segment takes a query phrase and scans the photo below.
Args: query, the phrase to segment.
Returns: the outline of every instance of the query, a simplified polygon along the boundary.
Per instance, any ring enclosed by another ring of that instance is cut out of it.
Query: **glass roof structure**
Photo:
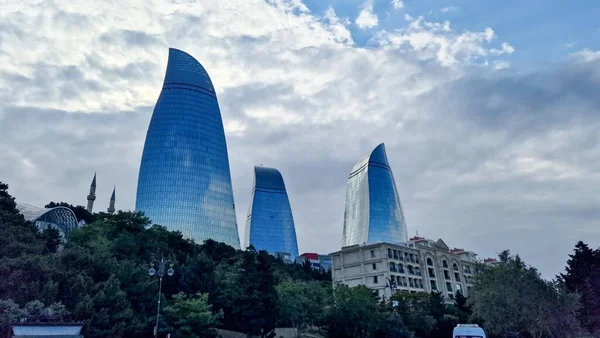
[[[55,338],[81,338],[84,336],[81,335],[82,325],[76,324],[71,325],[69,324],[51,324],[47,325],[41,324],[33,324],[25,323],[23,324],[18,324],[12,325],[12,329],[13,337],[34,338],[50,337]]]
[[[70,231],[78,227],[78,221],[73,211],[66,207],[61,206],[53,208],[42,208],[22,203],[17,203],[17,208],[27,221],[33,222],[40,230],[44,230],[49,226],[58,229],[63,237],[63,238],[70,233]]]

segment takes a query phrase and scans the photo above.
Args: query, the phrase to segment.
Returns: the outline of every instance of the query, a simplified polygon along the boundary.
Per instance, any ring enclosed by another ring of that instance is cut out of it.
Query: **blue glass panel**
[[[344,219],[343,246],[384,241],[394,243],[407,242],[408,236],[404,217],[392,172],[388,162],[384,144],[380,144],[370,155],[357,163],[354,167],[348,180],[345,215]]]
[[[254,186],[252,190],[252,197],[246,222],[246,229],[244,243],[246,247],[252,245],[258,250],[264,250],[272,254],[279,253],[289,253],[293,259],[298,256],[298,248],[293,216],[285,186],[283,179],[279,171],[273,168],[259,167],[255,167],[255,173]]]
[[[209,238],[239,248],[239,240],[225,135],[218,103],[210,78],[202,66],[192,57],[186,53],[175,49],[169,49],[169,59],[164,84],[153,113],[146,139],[139,173],[136,206],[136,210],[143,211],[154,223],[164,225],[169,229],[181,231],[185,237],[191,238],[200,243]]]

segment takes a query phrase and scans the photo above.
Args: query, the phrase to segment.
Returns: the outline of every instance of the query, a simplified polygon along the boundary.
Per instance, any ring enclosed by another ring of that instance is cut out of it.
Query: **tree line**
[[[275,327],[295,327],[301,332],[330,337],[450,337],[457,323],[477,323],[484,327],[491,337],[579,337],[586,334],[600,338],[600,250],[593,250],[580,241],[568,261],[566,272],[552,281],[543,280],[538,271],[507,251],[503,252],[496,266],[482,266],[468,299],[458,293],[453,304],[447,304],[442,293],[413,293],[397,292],[389,299],[383,301],[371,290],[363,286],[351,288],[343,285],[332,285],[330,272],[314,269],[308,264],[288,264],[264,252],[250,248],[239,250],[212,240],[199,244],[152,222],[141,213],[121,211],[113,215],[104,213],[90,214],[81,206],[51,202],[48,206],[66,205],[88,224],[71,232],[63,248],[57,230],[49,229],[40,231],[20,215],[6,184],[0,184],[0,337],[7,337],[9,324],[17,322],[79,322],[83,324],[85,337],[129,337],[152,334],[156,315],[158,279],[147,274],[152,260],[164,258],[174,262],[175,275],[163,278],[162,311],[159,334],[170,333],[172,337],[216,337],[215,327],[240,332],[253,336],[274,337]]]

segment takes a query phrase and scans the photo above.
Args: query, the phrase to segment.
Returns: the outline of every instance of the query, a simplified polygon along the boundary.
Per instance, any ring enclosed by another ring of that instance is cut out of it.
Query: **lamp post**
[[[153,260],[150,264],[150,268],[147,273],[152,277],[156,275],[159,279],[159,288],[158,295],[157,308],[156,323],[154,329],[154,337],[158,337],[159,318],[160,314],[160,309],[162,290],[162,281],[166,271],[167,276],[171,276],[174,274],[173,263],[169,260],[165,260],[161,258],[161,261]],[[165,271],[167,264],[169,269]],[[159,267],[157,271],[155,267]]]
[[[394,280],[387,277],[386,278],[387,282],[384,288],[384,293],[383,300],[385,303],[385,289],[389,288],[391,293],[392,296],[394,292],[394,291],[397,287],[395,282]]]

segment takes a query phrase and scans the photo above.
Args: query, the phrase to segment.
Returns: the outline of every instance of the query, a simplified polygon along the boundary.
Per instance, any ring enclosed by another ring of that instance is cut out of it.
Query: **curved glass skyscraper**
[[[262,167],[255,167],[254,186],[252,190],[252,197],[247,216],[244,243],[245,247],[252,245],[258,250],[264,250],[272,254],[279,253],[288,253],[294,260],[298,255],[298,248],[293,216],[285,186],[282,176],[277,169]]]
[[[209,76],[201,64],[188,54],[176,49],[169,49],[168,63],[162,90],[155,107],[147,134],[142,157],[137,190],[136,210],[143,211],[154,223],[164,225],[169,229],[181,231],[185,237],[194,239],[199,245],[208,238],[239,248],[240,244],[239,240],[225,135],[216,95]]]
[[[382,143],[368,156],[364,158],[355,165],[348,179],[342,246],[348,246],[358,244],[378,242],[404,243],[408,241],[407,229],[400,201],[391,169],[388,162],[384,144]]]

